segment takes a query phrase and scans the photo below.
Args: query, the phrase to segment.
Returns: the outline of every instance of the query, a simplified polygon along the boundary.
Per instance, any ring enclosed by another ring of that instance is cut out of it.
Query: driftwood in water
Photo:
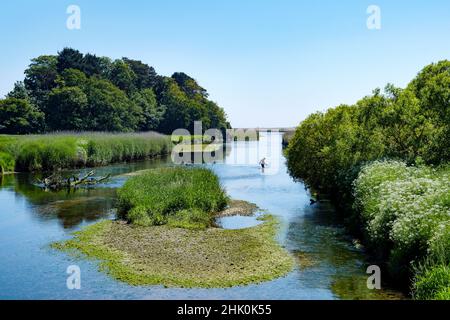
[[[38,182],[46,188],[54,190],[66,189],[71,188],[75,188],[79,186],[88,186],[98,184],[110,178],[110,174],[103,177],[97,178],[92,178],[95,173],[94,171],[89,171],[86,175],[79,177],[74,175],[70,177],[62,177],[60,173],[56,173]]]

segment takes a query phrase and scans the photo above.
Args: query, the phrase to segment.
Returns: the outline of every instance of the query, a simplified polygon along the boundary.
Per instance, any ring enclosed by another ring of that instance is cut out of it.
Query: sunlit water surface
[[[225,160],[207,166],[216,172],[231,198],[251,201],[280,219],[281,225],[277,238],[280,243],[296,257],[297,264],[294,270],[284,277],[260,284],[222,289],[201,289],[165,288],[161,286],[131,286],[117,281],[99,271],[97,262],[71,256],[53,249],[49,245],[53,242],[70,238],[73,232],[102,219],[113,219],[116,191],[128,178],[126,174],[139,170],[171,165],[170,160],[157,160],[117,165],[96,169],[96,175],[113,174],[112,180],[106,184],[89,189],[79,189],[74,192],[46,192],[33,185],[35,177],[24,174],[0,178],[0,299],[371,299],[390,299],[402,297],[397,292],[389,290],[369,291],[366,286],[367,276],[365,272],[368,263],[363,252],[354,247],[339,222],[332,205],[327,202],[310,205],[310,197],[303,184],[294,182],[288,174],[281,148],[281,136],[276,133],[262,133],[259,142],[236,142],[228,145]],[[234,229],[254,226],[260,222],[253,217],[232,217],[219,220],[221,227]],[[69,265],[78,265],[81,269],[81,290],[68,290],[66,283],[66,270]],[[263,174],[259,168],[258,160],[266,156],[269,166]]]

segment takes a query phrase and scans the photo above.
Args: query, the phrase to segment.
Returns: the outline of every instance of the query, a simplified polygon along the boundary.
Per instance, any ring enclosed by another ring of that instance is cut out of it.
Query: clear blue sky
[[[311,113],[343,103],[353,103],[377,87],[382,87],[389,82],[402,87],[425,65],[443,59],[450,59],[450,0],[341,0],[141,0],[116,1],[90,0],[42,0],[38,1],[10,0],[0,3],[0,96],[6,94],[17,80],[23,80],[23,72],[32,58],[42,54],[54,54],[66,46],[89,52],[114,58],[127,57],[139,59],[155,67],[159,74],[170,75],[176,71],[183,71],[195,78],[209,91],[211,98],[225,108],[233,126],[294,126]],[[81,7],[81,30],[67,30],[66,25],[66,9],[71,3]],[[373,3],[381,8],[381,30],[367,30],[367,7]]]

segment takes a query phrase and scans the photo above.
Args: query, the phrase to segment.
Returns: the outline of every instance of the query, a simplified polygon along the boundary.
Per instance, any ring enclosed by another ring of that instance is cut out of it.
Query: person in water
[[[259,163],[263,171],[264,171],[265,167],[267,166],[266,159],[267,158],[262,158],[264,159],[261,159]]]

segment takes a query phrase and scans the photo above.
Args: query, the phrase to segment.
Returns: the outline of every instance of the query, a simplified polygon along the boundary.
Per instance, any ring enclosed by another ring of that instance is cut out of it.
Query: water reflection
[[[120,164],[94,169],[97,177],[108,174],[112,175],[111,179],[103,184],[99,184],[93,187],[82,187],[74,189],[64,189],[56,192],[42,189],[35,182],[47,175],[45,173],[6,175],[0,181],[0,189],[12,188],[18,196],[24,196],[37,219],[44,221],[48,221],[52,219],[57,219],[62,226],[67,229],[73,229],[84,223],[94,222],[100,219],[109,218],[114,216],[114,211],[117,187],[121,186],[127,178],[125,175],[131,172],[159,167],[168,163],[166,158],[160,158],[153,160],[124,164]],[[63,172],[63,176],[80,175],[92,169],[84,169],[82,170],[70,170]]]
[[[290,221],[287,233],[287,247],[291,249],[295,256],[302,271],[299,276],[306,285],[313,287],[320,285],[331,288],[334,294],[340,299],[403,299],[402,294],[383,285],[384,290],[371,290],[367,288],[367,276],[364,272],[370,263],[361,249],[355,247],[340,223],[340,219],[331,203],[325,201],[311,205],[307,205],[302,209],[303,214]]]
[[[46,192],[33,184],[38,176],[28,175],[8,175],[0,178],[0,267],[0,298],[69,299],[140,299],[144,297],[150,299],[342,299],[400,298],[398,294],[389,290],[369,291],[366,286],[365,268],[368,262],[363,252],[353,246],[346,234],[332,205],[326,201],[310,205],[310,197],[301,183],[295,183],[287,173],[281,150],[281,136],[272,133],[272,141],[278,154],[260,154],[245,158],[228,151],[225,162],[207,165],[219,175],[221,182],[232,198],[252,202],[279,218],[282,225],[276,239],[297,258],[297,268],[287,276],[260,284],[222,289],[200,289],[166,288],[157,286],[135,287],[117,281],[97,270],[97,263],[70,257],[60,252],[51,251],[47,246],[52,242],[68,238],[73,230],[100,219],[113,217],[116,191],[128,178],[127,174],[136,171],[170,165],[170,161],[164,159],[117,165],[95,169],[97,176],[112,175],[110,182],[91,188],[81,188],[74,191]],[[66,287],[66,269],[69,264],[79,264],[83,271],[83,289],[70,291]],[[229,144],[237,152],[259,152],[266,149],[258,147],[259,143],[268,143],[263,133],[260,142],[238,142]],[[249,217],[233,217],[224,221],[225,227],[237,228],[256,222]],[[262,174],[257,162],[264,155],[280,168]],[[243,159],[249,163],[236,162],[236,159]]]

